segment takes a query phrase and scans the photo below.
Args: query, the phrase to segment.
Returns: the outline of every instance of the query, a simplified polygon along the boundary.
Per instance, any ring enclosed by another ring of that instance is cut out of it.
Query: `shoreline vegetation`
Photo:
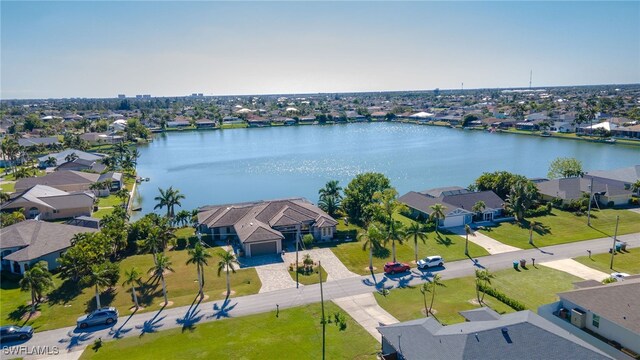
[[[223,124],[222,127],[211,127],[205,128],[189,125],[191,126],[160,129],[152,129],[151,133],[166,133],[188,131],[212,131],[216,130],[274,127],[284,126],[331,125],[343,125],[361,123],[380,123],[387,122],[409,124],[424,126],[432,126],[445,127],[460,130],[489,131],[489,128],[479,126],[473,127],[463,127],[459,125],[455,126],[448,123],[449,122],[435,121],[424,122],[409,120],[397,120],[393,121],[385,120],[373,120],[365,122],[350,121],[344,122],[328,121],[323,124],[315,124],[306,122],[291,125],[275,124],[264,126],[251,126],[247,123],[237,124]],[[580,136],[575,133],[548,132],[545,137],[601,143],[606,143],[612,145],[617,145],[640,146],[640,140],[625,138],[613,138],[617,141],[610,143],[605,142],[604,138],[586,135]],[[534,131],[511,129],[496,129],[495,134],[511,134],[541,137],[542,131]]]

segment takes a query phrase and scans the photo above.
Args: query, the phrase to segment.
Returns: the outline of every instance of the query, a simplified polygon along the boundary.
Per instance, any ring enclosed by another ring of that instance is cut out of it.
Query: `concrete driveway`
[[[508,245],[502,243],[488,236],[477,231],[474,231],[472,235],[469,236],[469,241],[486,249],[491,255],[496,254],[521,250],[521,249]],[[448,229],[452,232],[464,238],[466,237],[464,227],[456,227]]]
[[[373,294],[371,293],[366,293],[364,294],[356,295],[335,299],[332,301],[346,312],[363,327],[375,338],[381,343],[381,334],[375,329],[383,324],[387,325],[400,322],[385,310],[378,305]]]
[[[582,264],[572,259],[560,259],[562,260],[557,260],[545,262],[541,262],[540,264],[557,270],[563,271],[575,276],[582,278],[586,280],[594,280],[600,282],[606,278],[610,276],[610,275]]]

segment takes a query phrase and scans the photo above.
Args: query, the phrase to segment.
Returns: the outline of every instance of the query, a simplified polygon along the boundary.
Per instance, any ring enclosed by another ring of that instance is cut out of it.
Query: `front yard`
[[[103,347],[96,351],[89,347],[85,351],[80,359],[110,359],[119,358],[126,354],[127,359],[278,359],[320,359],[322,352],[322,332],[320,303],[281,310],[276,318],[276,311],[237,318],[231,318],[197,325],[187,331],[180,329],[174,329],[102,343]],[[345,316],[347,324],[346,330],[341,331],[332,323],[326,325],[326,359],[376,359],[376,354],[380,347],[376,340],[348,315],[342,312]],[[331,316],[341,310],[331,302],[325,302],[325,316]]]
[[[516,271],[512,269],[494,272],[495,278],[491,280],[491,286],[504,293],[511,298],[523,303],[530,310],[536,313],[539,306],[556,301],[557,299],[556,293],[573,289],[573,282],[581,281],[581,279],[560,271],[537,265],[536,269],[528,265],[528,270]],[[476,298],[474,277],[466,277],[442,281],[445,286],[437,287],[433,309],[437,310],[436,317],[441,323],[448,324],[463,322],[464,318],[457,312],[478,308]],[[423,295],[416,286],[399,289],[392,289],[386,297],[378,293],[375,294],[378,304],[401,321],[405,321],[424,317],[424,308]],[[500,313],[516,311],[493,297],[486,295],[484,301],[493,309]]]
[[[551,215],[527,218],[524,226],[518,223],[502,223],[495,227],[487,228],[479,232],[508,245],[524,249],[533,248],[528,244],[529,236],[529,221],[535,221],[541,224],[541,229],[533,232],[533,243],[539,247],[613,236],[615,230],[616,216],[620,216],[618,235],[640,232],[640,214],[626,210],[609,209],[597,210],[591,210],[591,227],[587,226],[587,215],[577,216],[569,212],[554,209]]]
[[[56,275],[54,279],[57,288],[48,294],[48,301],[40,305],[41,316],[27,322],[39,331],[74,325],[76,318],[95,308],[94,290],[89,288],[78,289],[74,283],[68,282],[63,283]],[[142,274],[142,287],[137,288],[139,303],[146,308],[138,312],[159,310],[159,304],[163,302],[162,287],[158,279],[151,279],[147,272],[153,265],[153,259],[150,254],[130,256],[120,263],[121,282],[110,291],[103,291],[101,298],[102,306],[116,306],[121,315],[130,314],[129,308],[133,305],[130,287],[123,288],[122,283],[125,271],[135,266]],[[166,280],[169,300],[173,302],[173,307],[191,304],[198,292],[198,285],[195,265],[186,265],[187,250],[166,252],[173,264],[175,272],[166,274]],[[20,318],[29,308],[26,303],[31,299],[29,293],[20,291],[15,278],[5,278],[3,274],[0,296],[1,324],[23,324]],[[205,268],[205,294],[209,296],[209,300],[222,299],[226,290],[226,280],[224,274],[219,278],[216,273],[217,252],[222,251],[220,248],[210,249],[212,256],[209,260],[209,266]],[[231,277],[231,287],[236,296],[240,296],[258,293],[261,283],[254,268],[238,270]]]
[[[573,259],[585,265],[606,273],[610,273],[615,271],[620,272],[624,272],[630,274],[640,274],[640,248],[629,249],[629,252],[618,252],[614,257],[614,270],[610,269],[610,265],[611,253],[605,253],[594,255],[590,258],[587,256],[580,257]]]
[[[429,232],[427,235],[426,245],[418,240],[418,259],[433,255],[440,255],[447,261],[461,260],[467,257],[464,254],[465,239],[457,235],[447,234],[442,234],[438,235],[434,232]],[[368,268],[369,264],[369,250],[363,250],[363,243],[356,241],[355,237],[351,235],[352,242],[340,243],[331,248],[334,253],[349,270],[360,275],[366,275],[370,273]],[[408,240],[400,244],[396,243],[396,257],[398,261],[409,263],[415,268],[415,264],[411,264],[415,257],[413,239]],[[382,271],[383,267],[386,262],[392,261],[391,244],[390,242],[384,250],[373,256],[373,264],[377,271]],[[469,241],[469,255],[474,258],[490,254],[483,248]],[[412,220],[397,214],[397,219],[408,225]],[[346,231],[342,218],[338,226],[338,231]],[[362,230],[351,224],[348,229],[354,233]]]

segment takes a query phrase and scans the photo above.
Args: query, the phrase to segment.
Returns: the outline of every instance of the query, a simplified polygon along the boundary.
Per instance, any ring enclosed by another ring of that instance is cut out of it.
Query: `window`
[[[594,314],[593,313],[592,319],[592,323],[594,327],[599,328],[599,324],[600,318],[598,315]]]

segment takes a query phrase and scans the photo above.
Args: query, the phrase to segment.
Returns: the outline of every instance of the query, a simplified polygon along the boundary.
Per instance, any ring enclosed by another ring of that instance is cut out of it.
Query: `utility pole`
[[[296,288],[299,288],[299,280],[298,261],[299,263],[298,256],[298,250],[300,234],[300,228],[298,227],[296,235],[296,278]]]
[[[530,74],[529,89],[533,88],[532,87],[532,71],[531,69]]]
[[[326,335],[326,325],[324,309],[323,293],[322,280],[322,269],[320,260],[319,259],[318,263],[320,282],[321,303],[322,315],[322,360],[325,360],[325,355]]]
[[[610,269],[613,269],[614,256],[616,252],[616,247],[618,226],[619,220],[619,216],[617,216],[616,219],[616,224],[614,236],[613,241],[613,245],[611,250]]]
[[[590,195],[588,205],[588,226],[591,227],[590,219],[591,205],[593,197],[593,177],[591,177],[590,186]]]

